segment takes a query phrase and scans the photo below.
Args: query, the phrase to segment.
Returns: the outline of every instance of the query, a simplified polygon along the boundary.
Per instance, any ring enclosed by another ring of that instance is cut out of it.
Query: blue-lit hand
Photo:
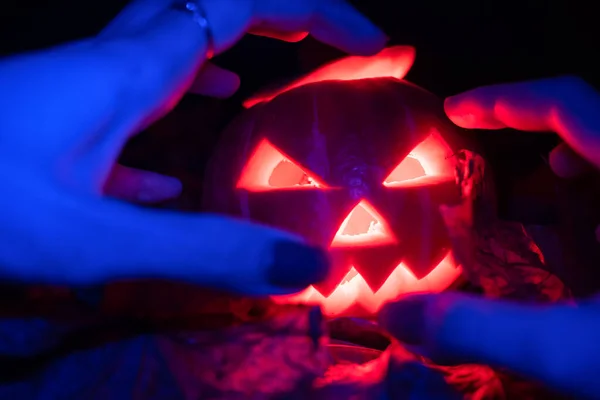
[[[455,363],[466,362],[483,363],[506,368],[523,375],[545,383],[550,387],[572,394],[592,398],[600,398],[600,383],[596,373],[600,368],[600,345],[596,337],[600,327],[600,305],[596,300],[578,305],[533,306],[493,301],[453,294],[411,296],[387,306],[381,312],[380,319],[390,332],[417,351],[438,361]],[[600,168],[600,95],[580,79],[566,77],[478,88],[448,99],[445,103],[446,112],[452,121],[465,128],[491,129],[512,128],[529,131],[554,131],[563,138],[564,143],[552,151],[549,164],[558,176],[572,177],[594,167]]]
[[[299,238],[266,228],[212,215],[188,215],[144,209],[121,201],[151,202],[177,196],[182,188],[177,179],[115,165],[116,159],[128,139],[172,109],[188,90],[223,97],[235,92],[238,85],[237,77],[206,62],[207,36],[188,13],[174,10],[169,0],[140,0],[132,3],[98,36],[58,47],[4,59],[0,63],[0,175],[4,189],[0,201],[0,272],[4,278],[18,281],[63,284],[93,284],[119,278],[155,277],[182,280],[246,293],[275,294],[296,291],[322,278],[327,272],[328,263],[321,251],[305,246]],[[369,54],[382,50],[386,39],[380,31],[345,2],[338,0],[203,0],[214,39],[214,49],[217,54],[232,46],[245,32],[253,32],[298,41],[308,32],[318,39],[352,53]]]

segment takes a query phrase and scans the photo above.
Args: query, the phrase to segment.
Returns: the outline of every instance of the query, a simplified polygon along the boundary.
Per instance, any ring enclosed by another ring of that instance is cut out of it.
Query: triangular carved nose
[[[398,243],[385,220],[377,212],[366,200],[361,200],[348,215],[341,224],[331,244],[331,247],[369,247],[393,244]]]

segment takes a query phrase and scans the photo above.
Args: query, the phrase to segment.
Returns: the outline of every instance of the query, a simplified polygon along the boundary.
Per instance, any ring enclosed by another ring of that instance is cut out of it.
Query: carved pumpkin
[[[461,270],[452,257],[448,234],[439,210],[440,205],[463,201],[456,177],[457,153],[464,148],[454,126],[444,115],[442,101],[419,87],[402,80],[414,60],[414,49],[406,47],[392,47],[373,57],[349,57],[325,67],[283,89],[251,99],[245,104],[248,108],[226,131],[208,168],[205,192],[206,207],[212,211],[234,215],[298,234],[309,242],[329,249],[333,263],[331,274],[327,280],[296,295],[277,297],[278,302],[318,303],[327,315],[374,313],[386,302],[406,293],[445,290],[460,276]]]

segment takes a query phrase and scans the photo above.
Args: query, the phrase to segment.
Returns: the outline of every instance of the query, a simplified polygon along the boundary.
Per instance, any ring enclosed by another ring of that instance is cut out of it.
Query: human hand
[[[600,118],[597,113],[600,108],[600,94],[578,77],[561,77],[525,82],[481,87],[445,100],[445,108],[447,115],[456,125],[470,129],[486,129],[491,130],[509,128],[525,131],[556,132],[565,142],[552,151],[549,158],[551,168],[560,177],[572,177],[589,170],[591,166],[600,169]]]
[[[213,215],[190,215],[145,209],[116,199],[137,202],[154,202],[179,195],[182,186],[176,179],[116,165],[115,161],[128,138],[170,111],[188,89],[205,94],[225,96],[237,90],[237,77],[206,62],[208,43],[206,33],[187,13],[173,10],[169,0],[139,0],[130,5],[98,36],[59,47],[6,59],[0,61],[0,139],[0,174],[4,189],[0,202],[0,241],[0,271],[5,279],[31,283],[74,284],[96,284],[119,278],[158,278],[188,281],[217,288],[258,295],[292,293],[326,276],[328,263],[323,252],[305,245],[300,238],[271,229]],[[203,0],[217,54],[232,46],[245,32],[254,30],[296,41],[309,32],[318,39],[347,51],[362,54],[376,53],[384,46],[385,36],[345,2],[336,0],[303,0],[282,2],[269,0]]]
[[[533,306],[481,299],[463,295],[446,293],[439,295],[424,295],[412,296],[386,306],[380,314],[381,324],[415,351],[442,363],[482,363],[507,368],[522,375],[545,383],[549,387],[579,396],[594,398],[600,397],[600,388],[595,371],[600,368],[600,348],[595,334],[600,328],[600,306],[597,300],[577,305]],[[512,128],[530,131],[554,131],[565,141],[551,152],[549,165],[558,176],[571,177],[600,166],[600,95],[580,79],[568,77],[479,88],[445,100],[445,108],[449,118],[459,126],[467,128],[490,129]]]

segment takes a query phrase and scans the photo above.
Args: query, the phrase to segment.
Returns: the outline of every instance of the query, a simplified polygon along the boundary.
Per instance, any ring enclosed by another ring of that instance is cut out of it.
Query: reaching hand
[[[590,168],[589,164],[600,169],[600,95],[582,80],[574,76],[518,83],[498,85],[479,88],[447,99],[445,103],[446,113],[453,122],[462,127],[472,129],[493,129],[512,128],[525,131],[541,131],[554,132],[561,136],[565,143],[557,147],[550,155],[550,165],[556,174],[562,177],[572,177]]]
[[[177,196],[182,188],[176,179],[116,165],[115,161],[128,139],[172,109],[187,90],[223,97],[237,90],[239,82],[235,75],[206,62],[208,35],[187,12],[175,10],[169,0],[138,0],[129,6],[98,36],[59,47],[5,59],[0,62],[0,164],[0,176],[4,189],[0,202],[0,242],[0,271],[5,279],[60,284],[94,284],[113,279],[154,277],[181,280],[252,294],[278,294],[296,291],[323,278],[327,274],[328,260],[320,250],[306,246],[301,239],[278,231],[213,215],[189,215],[145,209],[115,199],[137,202],[151,202]],[[347,51],[360,54],[375,53],[383,48],[386,38],[381,32],[345,2],[338,0],[203,0],[216,54],[226,50],[249,31],[297,41],[308,32],[318,39]]]
[[[381,323],[394,335],[417,351],[440,362],[473,362],[508,368],[525,376],[544,382],[550,387],[580,396],[595,398],[600,397],[600,383],[595,374],[600,368],[600,346],[596,337],[600,327],[600,306],[596,300],[579,305],[529,306],[487,300],[456,294],[412,296],[386,306],[380,314]],[[577,175],[593,167],[600,168],[600,95],[580,79],[568,77],[478,88],[446,100],[445,106],[448,117],[458,125],[467,128],[492,129],[511,128],[530,131],[555,131],[566,142],[552,151],[550,159],[551,168],[559,175],[565,177]]]

